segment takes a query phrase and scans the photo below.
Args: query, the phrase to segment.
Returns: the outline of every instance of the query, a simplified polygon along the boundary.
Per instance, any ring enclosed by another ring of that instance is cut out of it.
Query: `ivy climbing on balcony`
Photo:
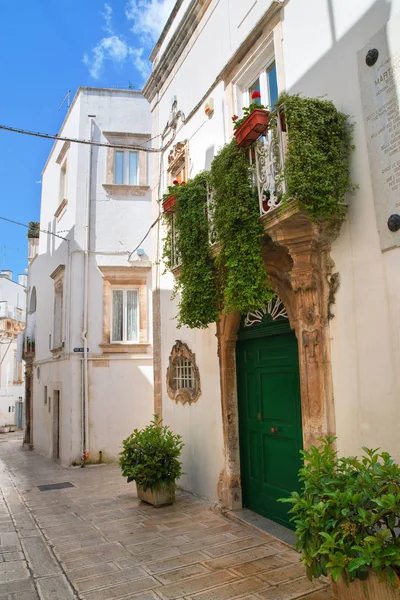
[[[270,286],[262,255],[262,238],[265,232],[260,221],[257,194],[252,181],[253,175],[246,150],[239,147],[234,138],[230,143],[226,144],[214,159],[211,166],[210,182],[213,189],[214,210],[213,225],[219,247],[219,252],[216,257],[221,293],[222,308],[225,313],[236,311],[245,313],[255,310],[264,305],[271,299],[274,293]]]
[[[184,185],[177,185],[172,189],[175,196],[175,212],[174,217],[175,235],[173,240],[171,233],[171,216],[166,213],[164,217],[167,221],[168,234],[163,241],[163,259],[169,269],[174,266],[175,255],[179,256],[180,267],[178,275],[175,280],[173,297],[179,297],[178,327],[185,325],[191,328],[205,328],[211,323],[218,321],[219,317],[219,299],[216,268],[209,242],[209,226],[207,218],[207,197],[208,173],[204,172],[199,174]]]
[[[347,115],[339,111],[331,101],[304,97],[282,93],[278,99],[277,110],[284,114],[287,125],[288,137],[288,145],[285,160],[284,174],[286,185],[285,200],[294,198],[298,200],[301,207],[307,211],[313,220],[344,220],[347,210],[346,195],[359,187],[352,183],[350,175],[350,161],[353,148],[352,137],[354,125],[350,123]],[[271,113],[271,126],[274,127],[274,114]]]

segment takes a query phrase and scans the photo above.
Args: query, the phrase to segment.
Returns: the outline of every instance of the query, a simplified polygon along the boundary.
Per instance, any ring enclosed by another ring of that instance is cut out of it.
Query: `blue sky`
[[[19,128],[56,134],[66,114],[66,107],[58,108],[69,89],[74,94],[79,86],[112,87],[128,87],[130,83],[140,90],[150,71],[150,65],[147,58],[176,0],[110,0],[106,2],[99,0],[22,0],[22,2],[0,2],[0,19],[2,26],[0,41],[0,123]],[[38,220],[40,215],[41,173],[52,144],[46,140],[0,131],[0,177],[1,185],[0,216],[25,223]],[[26,229],[0,220],[0,268],[12,269],[15,277],[27,267],[27,250]]]

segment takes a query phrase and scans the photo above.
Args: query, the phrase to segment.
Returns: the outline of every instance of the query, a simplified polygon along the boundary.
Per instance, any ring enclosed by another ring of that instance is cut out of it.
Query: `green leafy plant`
[[[255,109],[267,109],[267,106],[261,104],[261,95],[259,91],[254,91],[251,97],[253,101],[248,107],[243,107],[242,111],[243,115],[240,119],[237,115],[232,116],[233,126],[235,132]]]
[[[335,438],[320,439],[321,445],[311,447],[302,453],[304,465],[298,473],[303,486],[302,493],[292,492],[291,497],[280,500],[292,504],[291,512],[296,529],[297,549],[302,552],[302,561],[306,566],[309,579],[329,574],[336,582],[341,575],[348,584],[356,579],[366,580],[371,571],[375,572],[379,579],[388,581],[394,586],[400,585],[400,469],[387,452],[363,448],[365,455],[360,459],[355,457],[339,458],[334,447]]]
[[[246,150],[239,147],[234,138],[229,144],[225,145],[212,162],[210,180],[213,190],[213,224],[219,246],[219,252],[216,258],[218,268],[223,310],[227,313],[234,311],[246,313],[259,308],[271,299],[273,292],[268,283],[268,279],[262,255],[262,247],[263,227],[260,221],[257,195],[252,179],[253,174],[248,159]]]
[[[277,108],[271,115],[270,126],[274,127],[278,111],[285,115],[288,134],[288,144],[284,170],[287,189],[285,199],[297,198],[300,204],[314,220],[332,218],[342,220],[346,214],[346,193],[354,191],[358,187],[351,182],[350,173],[350,159],[353,148],[352,141],[353,125],[349,123],[348,115],[339,112],[331,101],[314,98],[308,98],[282,93],[278,100]]]
[[[131,435],[123,441],[123,450],[120,454],[120,465],[123,476],[128,478],[128,482],[134,481],[145,490],[149,488],[159,488],[167,484],[172,483],[182,475],[182,465],[179,459],[183,446],[182,437],[172,433],[169,427],[162,424],[162,420],[156,415],[149,426],[141,430],[135,429]]]
[[[30,221],[28,225],[28,229],[27,236],[29,238],[39,238],[40,232],[40,223],[38,222],[34,222]]]
[[[185,325],[191,328],[206,328],[209,324],[219,320],[219,303],[216,270],[209,242],[209,225],[207,217],[207,196],[208,172],[202,172],[185,184],[174,187],[175,201],[175,219],[174,223],[176,234],[173,240],[170,230],[164,242],[163,249],[163,257],[168,267],[173,266],[175,252],[179,257],[181,265],[179,275],[175,280],[174,297],[179,295],[178,327]],[[171,228],[170,215],[166,214],[167,228]]]

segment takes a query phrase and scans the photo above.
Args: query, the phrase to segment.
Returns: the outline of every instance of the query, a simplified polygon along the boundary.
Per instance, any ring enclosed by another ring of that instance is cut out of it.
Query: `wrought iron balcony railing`
[[[286,125],[282,125],[283,119],[278,113],[277,123],[273,131],[270,129],[265,136],[261,136],[249,151],[249,159],[254,171],[254,179],[258,192],[259,205],[260,215],[262,216],[280,207],[286,190],[286,186],[284,176],[284,167],[287,144],[287,140]]]

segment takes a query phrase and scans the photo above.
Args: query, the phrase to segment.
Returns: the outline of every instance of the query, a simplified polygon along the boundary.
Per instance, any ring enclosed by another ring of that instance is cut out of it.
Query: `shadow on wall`
[[[215,153],[215,146],[213,145],[206,149],[205,160],[205,164],[204,169],[206,170],[210,170],[212,161],[213,161]]]

